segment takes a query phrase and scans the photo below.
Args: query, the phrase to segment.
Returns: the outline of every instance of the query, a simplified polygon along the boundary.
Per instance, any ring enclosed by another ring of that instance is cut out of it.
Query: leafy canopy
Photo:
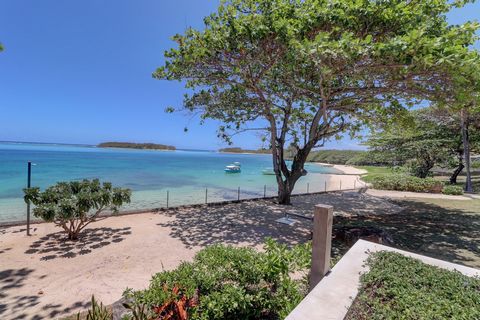
[[[90,223],[95,221],[98,216],[105,210],[109,210],[116,212],[121,205],[130,202],[131,190],[113,187],[111,183],[107,182],[100,183],[99,179],[89,180],[85,180],[80,181],[60,182],[42,192],[38,187],[24,189],[25,196],[24,197],[25,202],[32,202],[35,206],[33,212],[34,216],[41,218],[48,222],[52,222],[61,227],[68,233],[69,239],[76,239],[80,231]]]
[[[312,148],[321,145],[324,140],[347,130],[354,135],[363,124],[391,119],[396,112],[424,100],[447,101],[455,96],[454,91],[462,81],[471,82],[474,73],[458,74],[460,70],[467,70],[470,65],[478,62],[478,53],[469,47],[478,39],[475,32],[479,27],[479,23],[471,22],[456,26],[447,25],[446,14],[454,7],[464,5],[465,1],[426,0],[422,1],[387,0],[383,1],[351,0],[230,0],[222,2],[217,11],[204,19],[204,30],[187,29],[184,34],[172,37],[178,46],[165,52],[165,63],[153,73],[154,78],[184,81],[186,89],[183,108],[201,116],[202,121],[208,118],[217,119],[224,123],[219,129],[219,136],[230,142],[232,135],[247,130],[261,130],[269,139],[279,189],[290,191],[303,172],[303,165]],[[286,166],[283,150],[293,146],[294,154],[291,167]]]

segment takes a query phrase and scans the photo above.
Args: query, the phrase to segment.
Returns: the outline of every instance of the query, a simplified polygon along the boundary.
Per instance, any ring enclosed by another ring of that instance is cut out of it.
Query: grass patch
[[[363,169],[367,171],[367,173],[361,176],[362,180],[368,183],[371,183],[375,178],[382,177],[387,175],[392,174],[392,170],[390,167],[380,166],[354,166],[359,169]]]
[[[346,320],[381,319],[480,319],[480,279],[465,276],[458,272],[450,271],[428,265],[418,260],[396,253],[383,251],[371,254],[367,261],[370,271],[361,276],[361,287],[359,293],[347,315]]]

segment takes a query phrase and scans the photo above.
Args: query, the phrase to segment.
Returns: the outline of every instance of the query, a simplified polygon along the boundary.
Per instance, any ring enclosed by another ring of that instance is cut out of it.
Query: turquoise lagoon
[[[133,189],[132,203],[121,210],[132,210],[165,207],[169,191],[169,205],[174,206],[186,204],[205,203],[205,189],[208,188],[208,202],[237,199],[238,187],[242,199],[263,196],[265,185],[267,196],[273,196],[276,192],[275,176],[262,175],[262,169],[272,166],[271,155],[233,154],[225,154],[216,152],[179,150],[175,151],[138,150],[128,149],[104,149],[91,146],[12,143],[0,143],[0,222],[26,220],[26,206],[22,198],[22,189],[26,187],[27,162],[31,161],[36,164],[32,169],[32,186],[44,188],[59,181],[65,181],[98,178],[105,181],[110,181],[115,185]],[[310,192],[323,191],[327,173],[340,173],[335,169],[314,164],[309,164],[305,167],[309,173],[297,183],[296,193],[303,193],[307,191],[307,183]],[[224,166],[236,161],[241,162],[242,172],[238,174],[229,174],[224,172]]]

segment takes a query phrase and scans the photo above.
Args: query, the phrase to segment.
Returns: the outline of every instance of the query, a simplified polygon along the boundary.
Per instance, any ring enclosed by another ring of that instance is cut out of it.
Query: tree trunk
[[[467,192],[473,192],[473,189],[471,177],[470,156],[469,134],[468,129],[468,121],[466,111],[462,108],[461,115],[461,119],[462,137],[464,153],[465,164],[466,176],[466,181],[464,189]]]
[[[458,176],[464,168],[465,167],[463,163],[463,156],[461,155],[459,155],[459,162],[457,167],[452,174],[449,180],[450,182],[450,184],[456,184],[457,182],[457,178]]]
[[[293,190],[292,190],[288,187],[288,183],[284,183],[281,187],[279,184],[278,193],[278,203],[284,205],[291,205],[291,194]]]

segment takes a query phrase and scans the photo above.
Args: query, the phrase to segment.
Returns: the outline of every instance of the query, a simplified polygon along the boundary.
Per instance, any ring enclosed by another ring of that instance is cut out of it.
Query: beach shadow
[[[28,280],[31,276],[34,270],[29,268],[21,268],[19,269],[8,269],[0,271],[0,318],[4,319],[1,315],[8,311],[22,310],[34,306],[38,304],[38,296],[11,296],[10,291],[24,286],[28,284]]]
[[[350,192],[339,193],[317,194],[292,197],[292,206],[281,206],[270,200],[249,201],[215,206],[173,209],[161,213],[174,218],[157,225],[170,228],[170,236],[180,240],[187,248],[202,247],[217,243],[261,246],[267,237],[271,237],[278,241],[289,244],[303,243],[311,238],[312,221],[293,217],[298,222],[292,227],[275,221],[288,213],[312,217],[315,204],[325,204],[334,206],[334,216],[333,235],[351,227],[384,232],[391,241],[391,246],[436,258],[479,268],[480,264],[480,211],[473,212],[431,204],[426,200],[392,200]],[[352,246],[338,237],[333,239],[332,248],[334,257],[340,257]]]
[[[265,243],[265,238],[270,237],[280,242],[290,244],[302,243],[309,240],[312,227],[311,220],[294,217],[297,222],[293,227],[275,221],[287,214],[293,214],[312,218],[315,204],[326,204],[334,206],[335,215],[348,216],[355,214],[368,215],[381,214],[381,212],[396,212],[402,209],[384,200],[373,197],[366,197],[359,202],[356,196],[351,197],[342,193],[332,193],[328,194],[315,194],[292,197],[292,205],[286,206],[277,204],[272,200],[263,200],[247,201],[236,203],[189,208],[173,209],[161,213],[173,217],[171,221],[159,223],[159,226],[170,228],[170,236],[181,240],[188,249],[197,246],[202,247],[216,243],[231,244],[246,244],[256,246]]]
[[[131,234],[130,227],[116,228],[103,227],[101,228],[96,228],[86,229],[79,235],[79,239],[75,241],[67,240],[64,232],[60,232],[52,233],[42,237],[31,244],[28,250],[25,251],[26,254],[32,254],[41,255],[40,260],[50,260],[60,258],[73,258],[79,255],[83,255],[91,253],[93,250],[101,248],[114,243],[118,243],[124,240],[127,235]]]
[[[236,244],[260,245],[265,242],[265,238],[270,237],[285,243],[298,243],[308,240],[309,229],[307,221],[301,221],[293,228],[275,221],[277,219],[283,217],[283,211],[279,205],[267,200],[249,201],[215,206],[173,209],[161,213],[172,217],[175,219],[157,224],[162,227],[170,228],[170,236],[181,240],[187,248],[202,247],[218,243],[235,245]]]

